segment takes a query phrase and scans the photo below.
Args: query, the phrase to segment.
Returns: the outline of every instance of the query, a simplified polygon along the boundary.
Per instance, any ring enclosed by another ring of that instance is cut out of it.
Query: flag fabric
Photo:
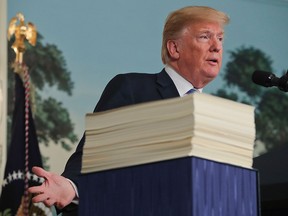
[[[28,214],[19,213],[23,208],[23,200],[25,188],[25,178],[30,186],[39,185],[43,182],[43,179],[33,174],[31,170],[33,166],[38,166],[42,167],[42,161],[37,139],[36,132],[30,107],[28,106],[29,110],[27,112],[27,106],[25,98],[25,87],[23,86],[23,82],[19,75],[15,72],[15,103],[12,122],[11,137],[11,142],[9,148],[2,187],[2,191],[0,199],[0,216],[17,215],[30,215],[31,210]],[[39,213],[34,215],[45,215],[41,209],[45,209],[44,205],[35,206],[29,202],[30,207],[34,206]],[[28,142],[28,146],[24,146]],[[29,116],[29,122],[27,120]],[[26,141],[27,138],[28,136],[28,141]]]

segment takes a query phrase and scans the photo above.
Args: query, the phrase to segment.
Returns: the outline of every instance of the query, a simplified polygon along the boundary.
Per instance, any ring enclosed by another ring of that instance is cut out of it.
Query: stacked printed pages
[[[86,173],[154,162],[190,156],[195,156],[211,160],[235,165],[248,168],[252,167],[254,141],[255,137],[254,107],[218,97],[202,93],[196,93],[182,97],[151,102],[128,106],[103,112],[93,113],[86,114],[86,139],[83,150],[82,167],[81,173]]]

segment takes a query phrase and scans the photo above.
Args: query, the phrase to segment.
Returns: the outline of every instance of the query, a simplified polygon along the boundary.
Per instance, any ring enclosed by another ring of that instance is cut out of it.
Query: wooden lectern
[[[254,170],[217,162],[196,157],[181,158],[158,162],[92,173],[84,174],[80,177],[79,188],[80,203],[79,204],[79,215],[84,216],[175,216],[260,216],[258,179],[258,172]]]

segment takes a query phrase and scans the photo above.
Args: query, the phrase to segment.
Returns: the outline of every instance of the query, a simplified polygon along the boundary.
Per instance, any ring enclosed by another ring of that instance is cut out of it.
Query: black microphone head
[[[256,84],[266,87],[277,86],[279,81],[279,77],[278,79],[274,74],[270,72],[261,71],[255,70],[252,76],[252,81]]]

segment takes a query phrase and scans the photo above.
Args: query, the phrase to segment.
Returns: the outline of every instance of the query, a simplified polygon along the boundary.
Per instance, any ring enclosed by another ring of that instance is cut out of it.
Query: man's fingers
[[[46,199],[43,203],[48,207],[50,207],[55,204],[56,201],[53,199]]]
[[[44,194],[39,194],[33,197],[32,200],[33,203],[43,202],[47,200],[49,198],[47,194],[43,193]]]
[[[35,186],[28,188],[28,192],[34,194],[43,193],[44,191],[43,186],[42,188],[42,184],[41,186]]]
[[[57,208],[60,209],[64,208],[67,204],[65,205],[61,203],[54,203]]]
[[[34,203],[38,203],[40,202],[44,203],[47,207],[49,207],[53,206],[56,202],[56,200],[54,199],[49,198],[46,194],[40,194],[36,195],[36,196],[32,198],[32,202]]]
[[[44,170],[43,168],[34,166],[32,169],[33,173],[37,175],[38,176],[42,177],[46,179],[50,176],[50,173]]]

